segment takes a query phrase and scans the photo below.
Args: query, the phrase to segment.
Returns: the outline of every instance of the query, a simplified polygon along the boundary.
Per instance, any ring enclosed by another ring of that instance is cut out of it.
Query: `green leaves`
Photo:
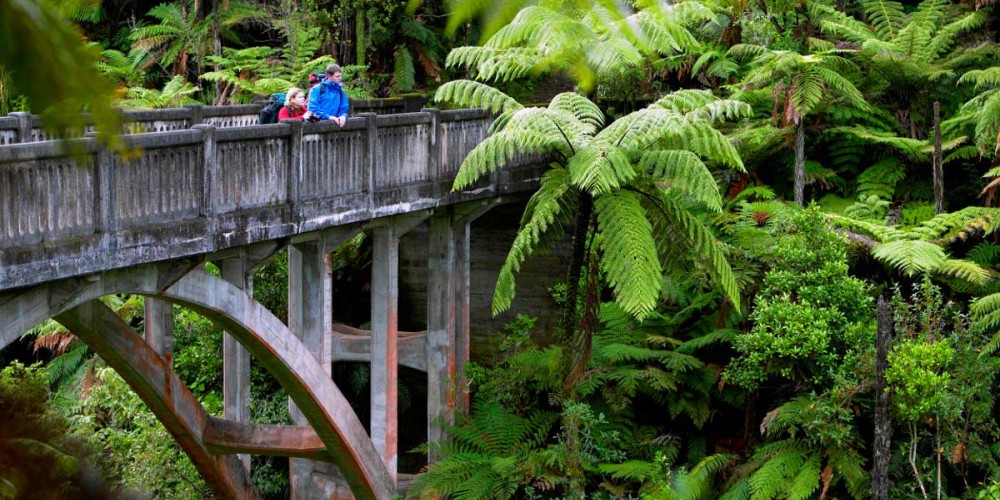
[[[595,197],[599,237],[604,254],[601,264],[606,279],[615,292],[617,301],[625,311],[641,320],[654,309],[658,296],[661,270],[651,226],[646,218],[642,207],[635,195],[626,190]]]
[[[941,247],[930,242],[915,240],[899,240],[878,245],[871,251],[874,257],[892,267],[898,268],[908,275],[912,276],[930,271],[943,264],[947,257]]]

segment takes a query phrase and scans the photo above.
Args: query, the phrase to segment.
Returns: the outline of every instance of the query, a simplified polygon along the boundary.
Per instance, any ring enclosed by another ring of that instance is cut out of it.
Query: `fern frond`
[[[640,320],[654,309],[659,293],[660,278],[662,273],[651,226],[636,195],[627,191],[617,191],[596,197],[594,203],[603,254],[601,267],[622,308]]]
[[[900,240],[877,245],[872,251],[872,255],[877,259],[890,266],[898,269],[911,276],[932,271],[944,264],[947,259],[945,252],[939,246],[929,242],[916,240]]]
[[[640,165],[643,170],[651,173],[658,186],[665,190],[673,190],[684,196],[690,197],[714,211],[722,211],[722,200],[718,185],[707,167],[696,154],[686,150],[670,150],[668,151],[650,151],[643,155]]]
[[[972,261],[957,259],[948,259],[934,269],[934,273],[962,280],[980,286],[985,285],[990,278],[990,272]]]
[[[562,110],[572,114],[576,119],[593,127],[591,134],[602,128],[604,124],[605,117],[598,106],[584,96],[574,92],[567,92],[559,94],[553,98],[549,105],[550,109]]]
[[[611,144],[604,141],[594,141],[589,146],[573,155],[567,163],[567,169],[570,175],[571,182],[576,186],[596,196],[614,191],[631,181],[637,174],[625,152]]]
[[[533,251],[544,234],[558,224],[558,219],[568,210],[571,203],[567,196],[570,185],[568,171],[560,168],[552,168],[543,177],[538,190],[531,198],[531,213],[526,212],[511,248],[499,273],[491,311],[496,315],[509,308],[514,296],[514,276],[519,270],[522,263]]]
[[[436,91],[434,100],[439,102],[446,101],[460,106],[475,107],[495,113],[500,112],[515,112],[524,108],[516,100],[489,85],[469,80],[455,80],[444,84]]]

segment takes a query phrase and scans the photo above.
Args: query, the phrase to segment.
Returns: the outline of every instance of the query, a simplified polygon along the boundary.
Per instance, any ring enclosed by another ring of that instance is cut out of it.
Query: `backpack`
[[[276,93],[271,95],[268,101],[261,110],[259,114],[259,124],[272,124],[277,123],[278,114],[285,101],[285,93]]]

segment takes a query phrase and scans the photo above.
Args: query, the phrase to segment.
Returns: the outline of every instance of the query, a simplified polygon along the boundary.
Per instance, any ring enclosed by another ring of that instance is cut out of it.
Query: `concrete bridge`
[[[341,128],[332,123],[241,126],[240,118],[214,126],[201,107],[133,115],[133,130],[167,130],[127,136],[137,153],[127,158],[105,151],[89,136],[63,143],[48,141],[30,114],[0,118],[0,265],[0,349],[37,324],[52,317],[67,327],[118,371],[168,429],[220,498],[256,498],[248,473],[248,454],[290,456],[294,498],[391,498],[401,483],[397,469],[397,382],[399,364],[426,371],[428,422],[451,421],[463,407],[463,369],[469,353],[470,224],[497,203],[524,196],[538,186],[539,162],[524,158],[466,191],[450,192],[450,185],[463,159],[485,135],[491,119],[477,110],[429,110],[391,115],[359,114]],[[224,344],[224,418],[209,416],[172,370],[172,303],[193,309],[226,329]],[[362,230],[372,234],[371,331],[357,331],[333,324],[329,253]],[[426,229],[427,303],[427,332],[402,336],[398,330],[399,248],[401,236],[419,225]],[[249,424],[249,363],[251,358],[267,369],[290,394],[294,427]],[[252,269],[280,250],[289,252],[288,325],[253,299]],[[370,435],[331,378],[331,363],[342,360],[370,360],[371,386]],[[96,299],[120,292],[147,296],[144,338]],[[323,463],[334,463],[351,491],[322,478]],[[431,424],[427,439],[442,440],[442,430]],[[217,263],[221,278],[206,272],[204,262]]]

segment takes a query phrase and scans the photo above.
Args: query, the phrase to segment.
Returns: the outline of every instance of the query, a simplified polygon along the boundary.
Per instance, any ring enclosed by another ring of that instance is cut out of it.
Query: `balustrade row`
[[[445,197],[461,197],[463,193],[449,194],[451,182],[466,155],[485,137],[491,118],[477,110],[427,110],[417,113],[351,118],[342,129],[334,123],[285,122],[272,125],[224,128],[201,124],[189,130],[138,134],[125,138],[137,153],[132,157],[110,153],[89,136],[64,142],[41,142],[0,147],[0,290],[42,281],[39,271],[50,279],[77,274],[97,266],[71,263],[102,260],[92,252],[147,253],[104,265],[126,265],[278,238],[375,217],[435,206]],[[164,251],[139,250],[156,244],[164,247]],[[49,250],[47,257],[34,255],[38,247]],[[52,260],[73,257],[51,269]]]

